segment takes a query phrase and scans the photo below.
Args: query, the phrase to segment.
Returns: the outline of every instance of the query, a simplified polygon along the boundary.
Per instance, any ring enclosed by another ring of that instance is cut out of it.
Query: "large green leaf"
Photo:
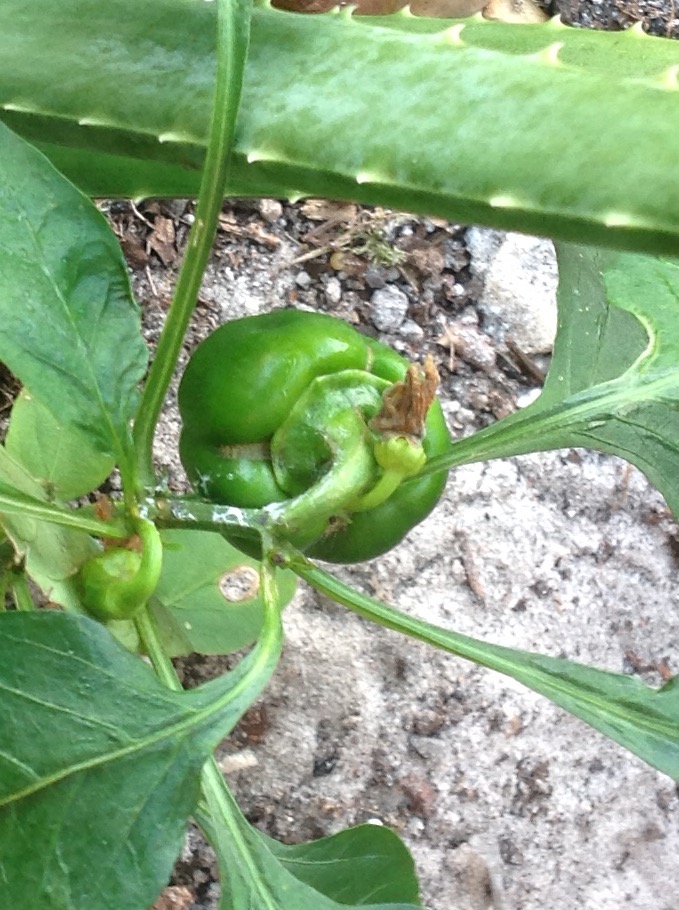
[[[406,901],[419,906],[419,887],[412,858],[407,848],[397,835],[386,827],[364,824],[315,841],[298,844],[282,844],[259,833],[264,843],[284,867],[297,879],[338,903],[354,906],[378,903],[386,904]]]
[[[411,858],[406,849],[393,834],[365,831],[369,826],[345,832],[338,840],[333,838],[289,848],[276,844],[252,827],[243,816],[214,764],[209,764],[204,771],[204,791],[207,795],[210,815],[199,811],[198,818],[217,853],[222,891],[220,910],[337,910],[349,906],[359,906],[367,910],[419,910],[418,889]]]
[[[646,41],[649,36],[638,27],[624,31],[606,31],[567,27],[557,19],[538,24],[510,23],[490,20],[480,16],[472,16],[459,23],[463,27],[460,36],[467,45],[517,55],[538,55],[543,52],[550,39],[564,42],[558,51],[558,59],[567,66],[601,73],[615,79],[634,76],[652,80],[677,63],[677,45],[670,40]],[[411,34],[435,34],[441,31],[442,20],[425,16],[413,17],[403,13],[387,16],[360,16],[359,23],[394,29]]]
[[[162,532],[164,555],[162,574],[155,594],[154,610],[165,650],[173,657],[194,652],[209,654],[227,654],[254,642],[261,630],[263,611],[258,562],[242,553],[216,533],[196,531],[167,530]],[[276,574],[282,606],[290,600],[295,590],[295,578],[292,573],[278,570]]]
[[[532,405],[477,434],[454,444],[449,458],[432,460],[431,469],[446,463],[450,465],[571,446],[583,446],[622,456],[639,467],[664,495],[675,514],[679,513],[679,262],[640,255],[610,252],[562,244],[559,248],[559,326],[552,364],[543,392]]]
[[[266,651],[256,650],[232,673],[186,694],[165,689],[146,665],[116,644],[104,628],[83,617],[47,611],[28,614],[8,613],[0,615],[0,871],[2,906],[16,910],[146,910],[166,881],[180,847],[186,820],[197,801],[200,769],[214,746],[231,728],[264,686],[277,661],[279,640]]]
[[[679,782],[679,681],[675,678],[655,691],[637,678],[588,667],[566,659],[559,659],[483,642],[406,615],[387,605],[360,593],[296,554],[288,560],[292,569],[319,590],[368,619],[509,676],[542,694]]]
[[[79,497],[97,488],[113,470],[114,459],[98,451],[92,445],[88,437],[71,425],[65,425],[56,419],[53,414],[24,389],[13,405],[10,422],[5,441],[6,450],[37,480],[48,498],[66,501]]]
[[[533,406],[533,413],[553,421],[552,413],[562,408],[563,427],[552,429],[547,425],[545,439],[549,447],[579,445],[619,455],[638,466],[665,497],[673,511],[679,516],[679,262],[635,255],[610,253],[562,244],[559,249],[560,282],[559,287],[560,330],[548,379],[543,394]],[[543,448],[541,432],[536,439]]]
[[[126,268],[119,246],[103,217],[86,197],[56,171],[42,155],[0,123],[0,166],[3,172],[0,187],[0,357],[59,421],[82,429],[101,451],[121,456],[128,451],[128,425],[136,406],[136,387],[145,370],[147,354],[140,332],[140,314],[131,294]]]
[[[417,19],[403,16],[383,24],[342,15],[298,16],[260,5],[253,15],[251,45],[228,190],[230,195],[322,195],[442,215],[455,220],[522,229],[570,239],[665,251],[677,248],[679,197],[676,72],[679,50],[677,43],[632,32],[613,38],[551,23],[528,27],[525,38],[504,23],[438,21],[428,34]],[[22,0],[4,0],[0,7],[0,111],[5,122],[49,151],[70,176],[93,193],[103,195],[195,194],[205,149],[214,80],[215,5],[194,0],[108,0],[41,0],[39,11]]]
[[[0,512],[0,525],[12,543],[19,559],[24,559],[26,571],[51,601],[72,609],[80,609],[80,599],[74,575],[85,560],[98,551],[91,537],[86,533],[23,514]],[[0,483],[6,484],[38,501],[47,501],[46,493],[40,484],[7,451],[4,446],[0,446]]]

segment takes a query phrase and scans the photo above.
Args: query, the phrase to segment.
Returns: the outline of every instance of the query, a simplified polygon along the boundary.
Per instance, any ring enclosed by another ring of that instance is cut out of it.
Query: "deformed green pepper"
[[[80,571],[80,582],[82,602],[92,615],[102,621],[130,619],[147,601],[157,586],[162,566],[162,544],[158,531],[153,523],[145,519],[137,519],[134,523],[135,533],[126,547],[118,546],[109,547],[83,564]]]
[[[178,392],[182,423],[180,455],[188,476],[200,493],[213,502],[234,506],[262,508],[278,502],[287,536],[310,555],[332,562],[358,562],[389,550],[436,505],[445,484],[446,472],[414,477],[429,457],[448,451],[450,439],[438,401],[429,399],[408,433],[400,427],[411,406],[410,398],[418,398],[418,370],[389,348],[361,334],[344,322],[324,314],[287,310],[232,321],[220,327],[197,348],[187,366]]]

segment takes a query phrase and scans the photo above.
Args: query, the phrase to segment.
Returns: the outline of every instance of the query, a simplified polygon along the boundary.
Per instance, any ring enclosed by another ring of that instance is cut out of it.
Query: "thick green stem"
[[[227,536],[256,540],[261,536],[262,526],[262,514],[259,510],[220,505],[192,498],[172,498],[164,497],[157,500],[147,500],[145,504],[145,513],[154,519],[159,527],[168,528],[185,528],[223,533]]]
[[[398,488],[405,479],[416,476],[426,463],[427,459],[421,442],[410,437],[403,436],[387,437],[378,436],[374,450],[375,457],[383,472],[374,487],[351,504],[351,511],[363,511],[375,508],[387,500]]]
[[[403,481],[405,476],[402,471],[394,470],[386,470],[378,480],[377,482],[368,492],[351,502],[350,507],[351,511],[366,511],[375,508],[384,502],[396,491]]]
[[[631,381],[629,370],[619,378],[590,387],[553,406],[542,409],[539,398],[533,405],[506,418],[477,433],[454,442],[448,454],[439,456],[428,462],[422,473],[427,474],[465,464],[563,447],[566,433],[584,432],[597,422],[631,410],[633,406],[659,399],[672,390],[676,382],[673,371],[652,375],[648,379],[641,370],[635,382]]]
[[[153,459],[153,437],[164,399],[176,366],[184,336],[196,304],[204,272],[211,251],[230,167],[231,156],[248,47],[251,5],[244,0],[241,4],[231,3],[220,6],[217,26],[217,72],[210,132],[195,220],[190,232],[185,260],[180,273],[174,297],[147,381],[134,428],[134,438],[137,451],[139,480],[143,486],[150,487],[154,482]]]
[[[275,536],[288,540],[292,539],[302,546],[316,539],[323,533],[331,516],[341,514],[357,496],[375,481],[376,467],[372,452],[372,447],[365,439],[366,430],[362,420],[352,413],[343,423],[345,430],[342,446],[336,453],[336,460],[329,471],[304,493],[282,503],[273,503],[261,509],[263,525]]]

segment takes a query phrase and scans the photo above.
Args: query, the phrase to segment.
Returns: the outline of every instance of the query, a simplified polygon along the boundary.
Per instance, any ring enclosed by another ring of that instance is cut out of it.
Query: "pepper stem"
[[[375,461],[364,423],[349,407],[345,412],[336,415],[332,423],[332,435],[337,441],[334,462],[330,470],[305,492],[283,503],[271,503],[262,510],[265,525],[275,537],[293,540],[297,546],[304,548],[323,534],[331,517],[350,511],[349,506],[358,491],[364,491],[375,479]]]
[[[358,387],[366,385],[366,375],[349,370],[338,376],[316,378],[307,394],[312,404],[316,405],[317,392],[323,392],[323,408],[325,412],[333,400],[336,410],[331,421],[325,413],[318,413],[318,424],[324,418],[324,437],[334,457],[331,469],[304,493],[284,503],[273,503],[262,510],[268,514],[265,524],[271,531],[303,548],[325,531],[332,516],[340,517],[375,508],[389,498],[406,479],[420,472],[427,461],[422,442],[427,414],[434,399],[439,379],[432,357],[427,357],[423,369],[414,364],[410,366],[403,381],[395,383],[382,391],[381,408],[366,427],[359,402],[348,391],[358,377]],[[307,401],[301,400],[297,407],[305,410],[305,420],[313,422],[314,410],[307,411]],[[374,393],[383,381],[370,377]],[[281,439],[285,441],[285,430],[281,430]]]
[[[384,392],[381,409],[369,424],[377,438],[374,449],[374,456],[383,473],[371,490],[354,500],[349,507],[349,511],[367,511],[380,505],[392,495],[404,480],[415,475],[421,471],[427,460],[422,443],[425,432],[426,417],[440,381],[432,358],[428,354],[422,370],[413,364],[409,368],[403,381],[394,384]]]
[[[410,437],[400,436],[377,441],[374,450],[374,456],[383,473],[372,489],[352,502],[349,511],[364,511],[375,508],[380,505],[391,496],[404,480],[419,473],[426,462],[426,456],[421,442]]]

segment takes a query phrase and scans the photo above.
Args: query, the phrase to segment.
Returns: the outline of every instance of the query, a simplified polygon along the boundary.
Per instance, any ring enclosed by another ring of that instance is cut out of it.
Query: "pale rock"
[[[403,337],[412,341],[417,341],[422,339],[424,335],[424,331],[421,326],[417,324],[414,320],[409,319],[405,319],[399,329],[399,334]]]
[[[270,199],[261,199],[258,203],[258,207],[260,214],[268,223],[272,224],[283,215],[283,208],[281,204],[278,200]]]
[[[310,275],[306,271],[302,270],[295,276],[295,281],[296,285],[302,289],[307,289],[311,286],[312,280]]]
[[[325,298],[329,305],[333,306],[337,306],[341,300],[342,292],[342,287],[338,278],[332,275],[327,281],[325,288]]]
[[[391,285],[386,285],[385,287],[377,290],[371,295],[371,320],[377,329],[382,332],[396,332],[404,322],[409,304],[407,296],[399,289]]]
[[[552,349],[557,325],[556,290],[558,277],[554,248],[550,241],[529,236],[511,233],[504,235],[475,228],[468,231],[467,240],[472,256],[471,270],[483,279],[484,287],[479,303],[481,308],[502,322],[505,336],[510,337],[525,354],[549,353]]]

